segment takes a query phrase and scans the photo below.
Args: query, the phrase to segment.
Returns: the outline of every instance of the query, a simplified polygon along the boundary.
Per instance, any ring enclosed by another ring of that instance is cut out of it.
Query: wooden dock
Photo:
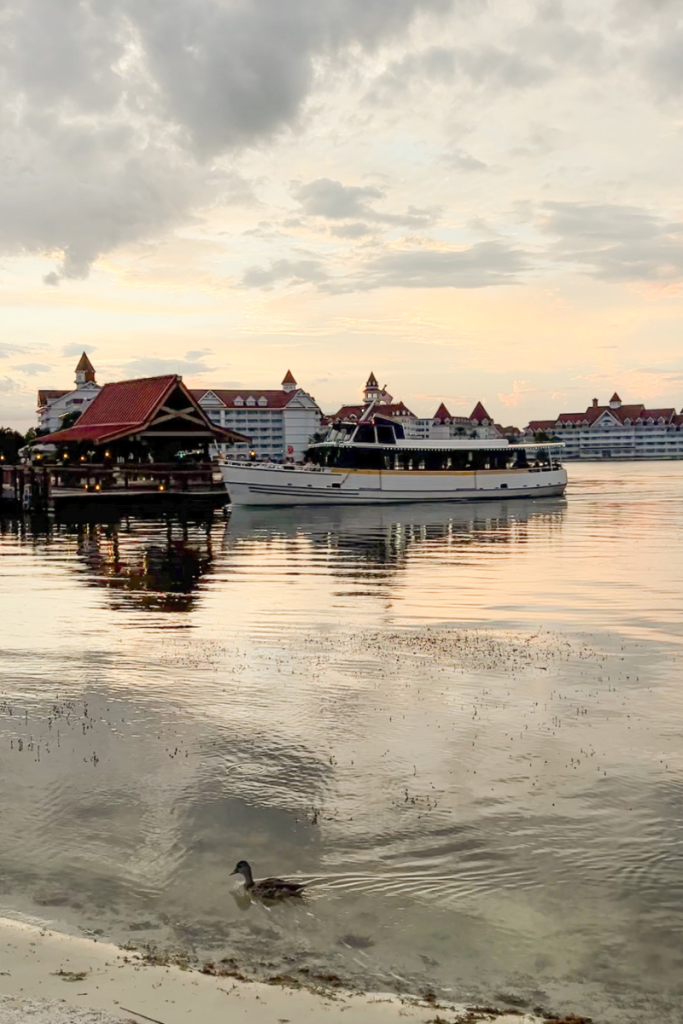
[[[207,462],[183,467],[173,464],[124,464],[30,465],[2,466],[0,471],[2,483],[0,502],[7,510],[39,512],[64,506],[97,506],[101,504],[137,505],[146,504],[157,506],[179,498],[207,502],[216,507],[227,503],[229,499],[220,471],[214,464]]]

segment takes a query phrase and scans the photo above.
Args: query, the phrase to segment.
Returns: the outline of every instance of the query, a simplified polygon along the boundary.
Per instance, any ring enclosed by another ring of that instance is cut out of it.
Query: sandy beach
[[[0,919],[0,1024],[142,1024],[145,1020],[167,1024],[278,1024],[316,1024],[321,1021],[327,1024],[387,1024],[398,1020],[422,1024],[485,1020],[505,1024],[534,1024],[539,1018],[518,1013],[499,1013],[417,999],[399,998],[390,994],[365,994],[291,986],[284,982],[276,985],[242,981],[229,977],[216,977],[174,966],[149,965],[134,953],[103,942],[66,935],[8,919]]]

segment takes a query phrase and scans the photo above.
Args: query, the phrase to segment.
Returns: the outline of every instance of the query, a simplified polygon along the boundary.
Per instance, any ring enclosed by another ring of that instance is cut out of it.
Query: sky
[[[468,414],[479,398],[504,426],[582,408],[617,391],[623,400],[680,408],[683,404],[683,194],[683,0],[263,0],[6,0],[0,13],[0,424],[25,429],[35,423],[36,390],[71,387],[78,355],[87,350],[101,382],[177,371],[191,387],[277,388],[287,368],[327,412],[357,398],[370,371],[418,415],[431,415],[443,399],[454,415]]]

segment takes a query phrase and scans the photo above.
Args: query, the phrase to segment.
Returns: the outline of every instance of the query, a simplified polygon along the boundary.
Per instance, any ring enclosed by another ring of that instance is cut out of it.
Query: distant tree
[[[26,433],[24,437],[24,443],[28,444],[42,436],[45,436],[49,431],[42,429],[31,427]]]
[[[24,436],[12,428],[0,427],[0,458],[3,462],[10,463],[14,463],[17,459],[19,449],[23,447],[25,443]]]
[[[546,442],[552,440],[548,434],[545,430],[537,430],[534,435],[535,441],[540,442]]]
[[[61,417],[60,430],[67,429],[75,424],[81,416],[81,410],[72,410]]]

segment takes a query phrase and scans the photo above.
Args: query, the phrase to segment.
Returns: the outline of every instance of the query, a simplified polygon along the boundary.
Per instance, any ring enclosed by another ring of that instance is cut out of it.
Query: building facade
[[[683,458],[683,414],[677,414],[674,408],[647,409],[644,404],[623,404],[616,391],[607,405],[599,405],[597,397],[583,413],[562,413],[554,420],[532,420],[523,433],[534,436],[541,433],[563,440],[565,446],[564,459],[600,459],[611,458],[634,459],[664,459]]]
[[[419,418],[401,402],[395,403],[386,390],[380,388],[374,373],[371,373],[363,390],[364,400],[362,405],[348,405],[341,408],[334,414],[325,418],[326,424],[340,419],[358,420],[372,402],[376,402],[377,411],[403,424],[406,437],[428,440],[446,439],[459,436],[483,438],[502,438],[507,431],[494,423],[481,402],[477,402],[470,416],[452,416],[444,404],[440,404],[433,417]],[[508,428],[518,434],[517,428]]]
[[[215,448],[216,453],[247,456],[253,450],[258,458],[267,458],[277,461],[290,458],[298,462],[302,459],[313,435],[319,431],[323,415],[314,399],[298,386],[291,372],[287,371],[280,390],[248,389],[229,390],[216,388],[199,390],[195,389],[192,393],[211,420],[219,426],[236,431],[249,437],[252,441],[228,446],[217,444]]]
[[[429,440],[445,439],[455,437],[500,438],[504,435],[503,428],[495,424],[480,401],[469,416],[452,416],[443,402],[439,407],[432,418],[417,419],[414,428],[413,436]]]
[[[61,390],[39,389],[38,394],[38,429],[42,432],[53,432],[60,429],[63,419],[68,413],[75,412],[81,413],[85,411],[101,390],[101,386],[96,383],[94,367],[84,351],[77,365],[75,375],[76,388],[72,390]]]
[[[324,422],[329,423],[339,420],[357,421],[372,402],[375,402],[378,410],[382,415],[396,420],[404,425],[406,434],[411,436],[418,418],[403,402],[394,402],[392,397],[384,389],[380,388],[375,375],[371,372],[363,390],[364,399],[361,405],[345,405],[335,413],[326,417]]]

